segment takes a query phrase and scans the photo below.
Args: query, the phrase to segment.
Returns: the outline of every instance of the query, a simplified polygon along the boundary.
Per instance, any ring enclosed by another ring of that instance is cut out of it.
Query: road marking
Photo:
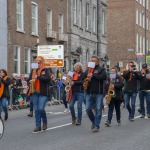
[[[57,115],[60,114],[67,114],[63,112],[45,112],[48,113]]]

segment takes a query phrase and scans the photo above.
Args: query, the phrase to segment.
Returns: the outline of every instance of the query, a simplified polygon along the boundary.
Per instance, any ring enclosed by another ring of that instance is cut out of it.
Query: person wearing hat
[[[114,107],[115,107],[116,113],[116,117],[118,125],[119,127],[121,124],[121,116],[120,105],[123,101],[123,94],[122,89],[124,85],[123,82],[122,78],[119,74],[118,76],[118,71],[116,67],[112,67],[110,71],[110,75],[106,80],[104,86],[104,93],[105,99],[107,99],[109,92],[109,90],[111,90],[115,93],[111,96],[111,100],[109,104],[108,105],[108,117],[106,122],[105,123],[106,126],[110,126],[113,114]]]
[[[124,92],[125,104],[127,109],[129,113],[129,117],[127,118],[131,121],[134,121],[135,110],[136,96],[137,98],[138,88],[138,81],[140,78],[140,74],[136,69],[134,63],[135,62],[129,62],[128,65],[128,70],[123,72],[122,78],[123,76],[125,84]],[[131,104],[130,102],[131,99]]]
[[[49,83],[51,79],[50,78],[50,74],[49,70],[45,67],[44,63],[45,61],[43,57],[42,56],[38,56],[35,60],[34,62],[38,64],[38,68],[36,69],[32,69],[29,79],[30,85],[29,95],[30,93],[31,97],[30,97],[33,102],[33,106],[35,111],[35,118],[36,126],[34,130],[34,132],[38,132],[42,130],[46,130],[47,128],[47,119],[45,110],[45,106],[48,99],[49,91]],[[43,126],[41,129],[41,120],[43,122]]]
[[[145,113],[146,115],[145,110],[145,108],[144,103],[146,98],[146,105],[147,113],[147,117],[150,118],[150,71],[147,66],[147,64],[143,64],[142,67],[140,81],[140,89],[139,93],[140,107],[141,118],[145,118]]]

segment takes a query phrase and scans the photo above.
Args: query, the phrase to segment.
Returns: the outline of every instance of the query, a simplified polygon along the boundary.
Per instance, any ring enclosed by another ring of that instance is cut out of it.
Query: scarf
[[[4,83],[1,82],[0,85],[0,99],[4,91]],[[6,76],[2,79],[5,80],[7,79],[7,76]]]

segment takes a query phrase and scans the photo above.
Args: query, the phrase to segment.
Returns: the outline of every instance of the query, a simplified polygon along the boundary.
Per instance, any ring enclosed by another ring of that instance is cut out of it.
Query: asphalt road
[[[63,114],[64,106],[62,105],[58,105],[56,106],[50,106],[46,107],[47,114],[48,120],[48,130],[38,133],[33,133],[35,126],[34,122],[34,118],[27,117],[28,109],[13,111],[9,111],[9,117],[8,121],[4,122],[5,128],[4,134],[0,142],[0,150],[150,150],[150,119],[144,119],[140,118],[138,111],[136,109],[135,121],[131,123],[128,119],[128,113],[126,108],[122,108],[122,126],[117,126],[115,114],[114,114],[112,122],[111,127],[105,127],[104,123],[107,119],[107,107],[105,113],[103,113],[103,119],[102,117],[100,132],[94,133],[90,130],[91,124],[86,114],[85,110],[83,110],[83,118],[81,126],[76,126],[71,124],[71,118],[70,114]],[[83,105],[83,109],[85,108]]]

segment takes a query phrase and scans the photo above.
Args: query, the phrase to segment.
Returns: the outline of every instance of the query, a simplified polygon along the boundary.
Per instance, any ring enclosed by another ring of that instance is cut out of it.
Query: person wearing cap
[[[119,127],[121,124],[121,116],[120,105],[123,101],[123,94],[122,89],[124,85],[123,82],[122,78],[119,74],[118,76],[118,71],[116,67],[112,67],[110,71],[110,75],[106,80],[104,86],[104,94],[105,98],[107,97],[109,93],[108,93],[110,89],[111,88],[114,93],[111,98],[110,104],[108,106],[108,117],[106,123],[105,121],[105,125],[109,127],[110,126],[113,114],[114,107],[115,107],[116,113],[116,117],[118,125]],[[112,74],[113,77],[111,77]]]
[[[47,119],[45,110],[45,106],[48,99],[49,91],[49,83],[51,79],[50,78],[50,74],[49,70],[45,67],[44,62],[45,61],[43,57],[42,56],[38,56],[35,60],[34,62],[38,64],[38,68],[36,69],[32,69],[29,79],[30,84],[32,83],[34,87],[30,87],[29,94],[31,95],[30,99],[31,98],[33,102],[33,106],[35,111],[35,118],[36,126],[34,130],[34,132],[38,132],[42,130],[46,130],[47,128]],[[43,122],[43,126],[41,129],[41,120]]]
[[[150,71],[147,66],[147,64],[143,64],[142,67],[140,81],[140,89],[139,93],[140,107],[141,118],[145,118],[145,113],[146,115],[145,110],[145,108],[144,103],[146,98],[146,105],[147,113],[147,117],[150,118]]]
[[[140,77],[140,73],[136,70],[135,71],[135,67],[134,62],[129,62],[128,65],[128,70],[123,72],[122,78],[123,76],[125,83],[124,93],[125,103],[127,109],[129,113],[129,117],[127,118],[131,121],[134,121],[135,110],[136,96],[137,98],[138,88],[138,81]],[[131,102],[130,104],[130,100],[131,98]]]

